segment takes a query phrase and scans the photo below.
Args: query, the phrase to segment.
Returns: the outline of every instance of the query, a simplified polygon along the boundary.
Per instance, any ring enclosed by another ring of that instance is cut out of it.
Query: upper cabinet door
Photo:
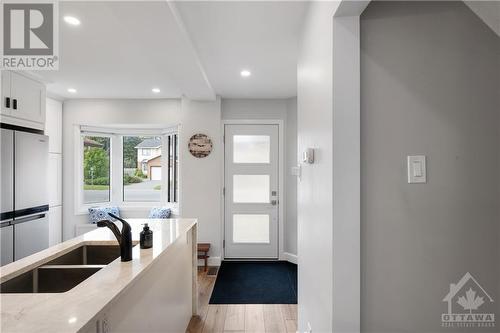
[[[49,152],[62,154],[62,102],[47,98],[46,101],[46,114],[45,131],[45,135],[49,136]]]
[[[2,71],[4,70],[0,71],[1,79],[1,114],[9,116],[11,113],[12,101],[10,97],[11,93],[11,72],[9,71]]]
[[[41,123],[45,123],[45,86],[41,83],[26,77],[16,72],[11,72],[11,116],[35,122]]]

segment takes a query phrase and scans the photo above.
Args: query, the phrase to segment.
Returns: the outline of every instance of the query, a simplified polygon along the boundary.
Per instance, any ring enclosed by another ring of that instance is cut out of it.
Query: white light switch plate
[[[426,183],[426,156],[422,155],[417,155],[413,156],[408,156],[407,159],[408,179],[408,183]]]

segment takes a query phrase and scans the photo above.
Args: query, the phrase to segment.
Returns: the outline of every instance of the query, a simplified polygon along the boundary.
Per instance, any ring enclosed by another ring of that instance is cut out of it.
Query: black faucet
[[[108,227],[113,233],[117,239],[120,246],[121,262],[132,261],[132,236],[131,229],[130,225],[126,221],[115,215],[111,213],[107,213],[111,217],[122,222],[122,228],[121,233],[117,226],[112,222],[108,220],[104,220],[97,222],[97,227]]]

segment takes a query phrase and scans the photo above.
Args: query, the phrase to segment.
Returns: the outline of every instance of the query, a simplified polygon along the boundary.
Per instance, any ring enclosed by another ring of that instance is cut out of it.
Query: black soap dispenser
[[[143,230],[140,234],[140,248],[143,249],[147,249],[152,247],[153,245],[153,231],[151,230],[150,229],[147,223],[145,223],[143,229]]]

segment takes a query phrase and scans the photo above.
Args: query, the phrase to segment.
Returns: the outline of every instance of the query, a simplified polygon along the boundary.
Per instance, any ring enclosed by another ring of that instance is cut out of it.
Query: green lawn
[[[109,190],[109,185],[84,185],[84,190]]]

